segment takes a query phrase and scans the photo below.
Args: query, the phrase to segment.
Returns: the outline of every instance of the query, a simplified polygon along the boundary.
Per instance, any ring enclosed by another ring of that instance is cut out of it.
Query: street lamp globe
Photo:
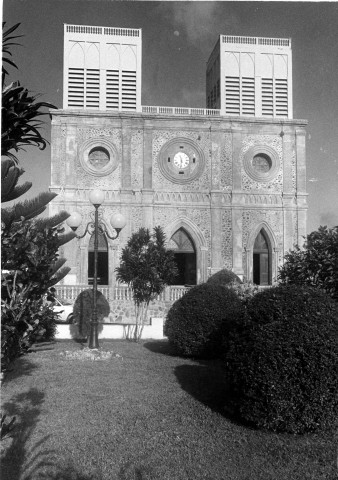
[[[97,190],[92,190],[89,195],[89,199],[91,203],[95,206],[99,206],[103,203],[105,198],[105,194],[103,191],[96,189]]]
[[[74,231],[79,227],[82,221],[82,217],[80,213],[75,211],[70,215],[66,221],[67,225]]]
[[[126,224],[126,220],[124,216],[120,213],[115,213],[110,219],[111,226],[116,230],[119,231],[124,228]]]

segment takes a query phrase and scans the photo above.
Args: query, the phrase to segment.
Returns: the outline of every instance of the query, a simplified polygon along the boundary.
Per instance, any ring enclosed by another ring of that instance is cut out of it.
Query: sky
[[[205,67],[209,56],[220,34],[233,35],[291,38],[293,59],[293,106],[295,119],[305,119],[309,122],[306,130],[308,213],[308,234],[322,225],[334,226],[338,223],[338,2],[315,2],[171,1],[59,0],[3,0],[3,19],[8,27],[20,22],[19,34],[24,35],[20,40],[21,45],[12,49],[13,58],[19,70],[11,69],[9,81],[18,80],[33,93],[43,95],[39,98],[62,109],[63,69],[63,23],[115,27],[142,28],[142,105],[167,106],[205,107]],[[43,191],[47,191],[50,183],[50,145],[42,152],[35,147],[29,147],[19,155],[20,164],[25,170],[22,181],[33,181],[33,187],[23,198],[29,198]],[[50,141],[50,119],[46,115],[43,136]]]

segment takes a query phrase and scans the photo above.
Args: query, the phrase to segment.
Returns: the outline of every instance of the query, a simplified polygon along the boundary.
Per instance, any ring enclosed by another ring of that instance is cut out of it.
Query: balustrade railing
[[[189,115],[194,116],[192,115],[201,116],[220,116],[222,112],[218,109],[191,108],[189,107],[178,107],[156,106],[142,106],[142,112],[145,113],[155,114],[178,115]]]
[[[291,46],[291,38],[275,38],[257,37],[235,36],[222,35],[222,43],[254,45],[260,45],[279,46],[284,46],[288,47]]]
[[[132,293],[132,289],[127,286],[117,286],[112,290],[107,286],[99,285],[98,290],[104,295],[107,300],[128,301],[133,301]],[[75,302],[76,299],[81,292],[93,288],[89,285],[56,285],[56,294],[58,298]],[[159,295],[158,295],[156,300],[164,302],[166,301],[173,302],[177,300],[183,296],[189,288],[184,286],[169,286]]]

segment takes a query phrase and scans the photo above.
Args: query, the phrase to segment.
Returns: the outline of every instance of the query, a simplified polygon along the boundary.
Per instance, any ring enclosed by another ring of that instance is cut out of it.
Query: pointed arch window
[[[106,237],[103,233],[99,232],[98,237],[98,258],[97,267],[98,285],[109,285],[108,255],[108,245]],[[95,239],[93,234],[90,239],[88,247],[88,283],[89,285],[93,284],[94,270],[94,241]]]
[[[196,252],[193,240],[191,238],[184,228],[179,228],[171,238],[168,245],[168,249],[173,251],[178,270],[178,274],[173,283],[175,285],[196,285]]]
[[[262,286],[271,284],[271,273],[272,255],[270,243],[267,236],[266,232],[262,228],[256,238],[254,243],[253,254],[253,282],[258,285],[262,285]]]

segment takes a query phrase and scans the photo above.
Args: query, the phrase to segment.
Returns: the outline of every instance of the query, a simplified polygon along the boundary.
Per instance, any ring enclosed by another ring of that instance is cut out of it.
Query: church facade
[[[231,270],[242,278],[260,285],[269,285],[275,280],[285,253],[306,236],[307,199],[306,184],[305,132],[306,121],[292,119],[292,64],[290,40],[255,37],[235,37],[220,35],[207,63],[206,80],[206,108],[141,106],[142,31],[134,29],[65,25],[64,64],[64,108],[52,112],[52,169],[50,190],[59,193],[50,206],[51,215],[63,209],[81,213],[84,225],[91,220],[93,208],[88,199],[90,190],[99,189],[105,191],[105,201],[100,208],[101,220],[112,234],[109,219],[113,213],[122,212],[128,222],[116,241],[101,235],[99,241],[99,284],[113,287],[115,283],[114,269],[118,266],[121,250],[132,233],[143,227],[152,228],[159,225],[165,230],[169,249],[174,251],[179,272],[175,285],[192,285],[206,281],[210,275],[223,268]],[[65,244],[62,253],[72,270],[63,282],[68,285],[89,284],[92,278],[93,238],[87,235],[83,239]]]

